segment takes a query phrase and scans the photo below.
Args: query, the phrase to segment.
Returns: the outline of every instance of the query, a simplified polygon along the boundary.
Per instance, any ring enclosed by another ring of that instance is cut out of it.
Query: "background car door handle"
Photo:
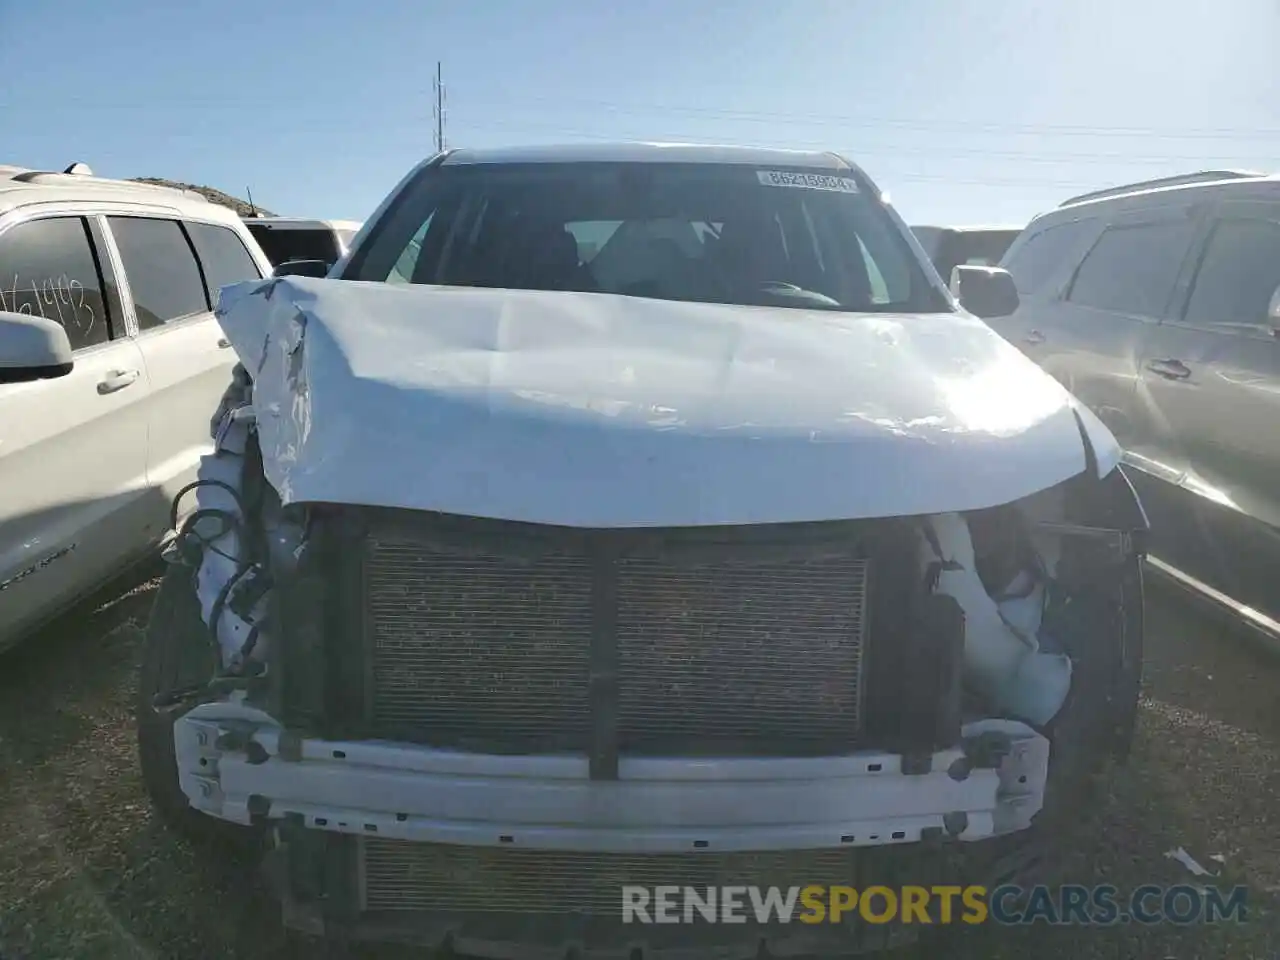
[[[230,348],[231,342],[226,338],[225,337],[217,339],[217,347],[223,349]]]
[[[132,384],[140,377],[138,369],[114,370],[98,383],[98,393],[105,394],[115,392]]]
[[[1159,359],[1148,361],[1146,365],[1147,369],[1168,379],[1185,379],[1190,378],[1192,371],[1178,359]]]
[[[1032,330],[1023,336],[1023,342],[1032,345],[1036,345],[1043,344],[1046,339],[1043,333],[1037,330]]]

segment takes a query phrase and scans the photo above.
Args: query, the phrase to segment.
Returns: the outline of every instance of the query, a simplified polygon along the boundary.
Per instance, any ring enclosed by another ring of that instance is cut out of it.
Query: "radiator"
[[[737,853],[689,853],[646,855],[567,852],[445,845],[366,838],[361,840],[360,863],[361,908],[367,911],[430,911],[559,915],[573,913],[616,919],[621,916],[623,885],[695,887],[704,896],[706,888],[739,885],[776,886],[785,891],[792,886],[857,884],[859,865],[878,851],[843,849]]]
[[[543,528],[511,540],[488,531],[470,538],[465,523],[444,540],[408,526],[374,526],[365,537],[361,570],[370,735],[454,748],[504,752],[582,751],[589,748],[600,700],[590,693],[593,672],[617,677],[609,687],[609,708],[619,750],[633,754],[803,755],[850,749],[860,733],[871,562],[855,544],[794,547],[729,538],[702,545],[688,533],[679,538]]]

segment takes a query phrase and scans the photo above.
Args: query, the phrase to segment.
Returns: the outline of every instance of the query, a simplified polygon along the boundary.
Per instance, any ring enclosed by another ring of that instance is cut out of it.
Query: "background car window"
[[[221,287],[246,280],[261,279],[261,272],[238,234],[230,228],[207,224],[184,223],[203,270],[209,302],[216,306],[218,294]]]
[[[187,238],[177,221],[157,218],[111,217],[108,222],[117,244],[134,303],[139,329],[146,330],[183,317],[210,310],[199,267]]]
[[[1195,228],[1194,221],[1183,220],[1110,228],[1105,231],[1080,265],[1067,299],[1077,304],[1120,313],[1157,318],[1163,316]]]
[[[412,282],[415,270],[422,251],[423,242],[432,222],[432,215],[428,214],[416,233],[408,242],[386,278],[386,282],[393,283],[407,284]]]
[[[931,259],[944,282],[949,282],[953,267],[960,265],[975,265],[994,266],[999,262],[1019,233],[1015,230],[966,230],[943,232],[937,241]]]
[[[1280,281],[1280,223],[1267,220],[1229,220],[1219,223],[1213,232],[1197,274],[1184,319],[1190,323],[1253,328],[1269,336],[1266,314],[1269,302]]]
[[[916,238],[928,257],[932,259],[938,248],[944,232],[942,228],[927,226],[915,226],[911,228]]]
[[[580,221],[567,223],[565,228],[573,235],[578,247],[579,258],[584,264],[592,261],[621,225],[621,221]]]
[[[886,304],[890,301],[890,297],[888,284],[881,273],[878,265],[867,249],[865,244],[859,237],[859,249],[866,265],[871,291],[871,299],[874,304]]]
[[[273,266],[286,262],[304,260],[318,260],[333,264],[338,258],[340,253],[337,238],[333,230],[325,227],[278,227],[260,223],[248,223],[248,228]]]
[[[73,350],[79,350],[106,342],[111,338],[110,318],[103,294],[103,282],[87,225],[83,218],[59,217],[22,223],[0,235],[0,310],[45,317],[57,321],[64,327]]]
[[[1088,229],[1092,228],[1092,221],[1084,220],[1051,226],[1029,237],[1022,243],[1010,249],[1008,256],[1002,259],[1001,264],[1011,274],[1020,293],[1032,293],[1040,290],[1066,258],[1072,253]]]

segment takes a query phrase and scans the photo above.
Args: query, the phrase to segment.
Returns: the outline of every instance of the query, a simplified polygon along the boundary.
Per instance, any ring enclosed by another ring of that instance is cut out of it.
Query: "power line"
[[[774,125],[807,125],[840,124],[853,127],[890,127],[927,133],[950,131],[972,134],[1014,134],[1034,136],[1126,137],[1161,140],[1228,139],[1255,142],[1280,140],[1280,128],[1189,127],[1184,129],[1073,124],[1020,124],[954,119],[923,119],[873,115],[784,113],[664,104],[621,103],[616,101],[555,97],[504,97],[483,103],[484,112],[491,113],[494,105],[514,105],[536,103],[584,106],[619,114],[642,115],[655,113]],[[99,100],[92,97],[60,97],[57,101],[31,104],[13,100],[0,101],[0,109],[31,105],[47,112],[65,108],[101,110],[148,110],[161,107],[242,109],[248,107],[263,109],[262,101],[223,98],[166,100],[149,97],[132,100]],[[440,66],[439,62],[436,82],[439,87]],[[326,116],[333,112],[330,104],[326,109]]]
[[[1104,126],[1080,124],[1020,124],[952,119],[909,119],[872,115],[804,114],[791,111],[784,113],[664,104],[620,103],[615,101],[574,98],[528,96],[524,97],[502,97],[501,103],[550,103],[593,107],[615,113],[638,114],[654,113],[691,115],[718,119],[775,124],[841,124],[890,126],[929,132],[950,128],[959,132],[1020,133],[1029,135],[1110,136],[1173,139],[1221,138],[1255,140],[1280,138],[1280,128],[1245,127],[1188,128],[1184,131],[1146,127]]]
[[[1199,156],[1191,157],[1176,156],[1132,158],[1120,153],[1101,155],[1062,155],[1062,162],[1053,156],[1025,151],[1002,151],[873,147],[860,145],[843,153],[855,162],[866,156],[905,157],[925,157],[940,161],[951,161],[961,159],[1011,159],[1020,162],[1053,163],[1071,167],[1078,163],[1102,163],[1117,166],[1132,164],[1159,164],[1169,168],[1171,162],[1206,167],[1241,165],[1228,158]],[[640,136],[612,133],[604,135],[582,130],[542,125],[469,122],[463,125],[463,130],[541,133],[576,141],[599,142],[654,140],[700,144],[716,144],[724,141],[652,131]],[[966,178],[962,173],[940,176],[909,174],[910,179],[977,185],[1091,187],[1097,181],[1037,178],[987,180]],[[834,145],[830,142],[818,143],[787,141],[785,146],[797,149],[828,150]],[[871,169],[874,178],[878,169]]]
[[[1119,152],[1079,152],[1067,153],[1027,149],[1017,150],[954,147],[948,144],[931,147],[860,144],[850,150],[851,160],[866,155],[901,156],[919,156],[945,160],[964,158],[987,159],[1010,159],[1022,162],[1072,165],[1080,163],[1125,164],[1152,164],[1167,165],[1171,162],[1215,166],[1236,164],[1232,157],[1212,154],[1165,154],[1158,156],[1132,156]],[[669,140],[692,143],[724,143],[723,139],[717,140],[695,135],[647,132],[643,134],[621,133],[599,134],[589,131],[551,125],[464,121],[461,129],[482,131],[495,130],[549,134],[574,138],[604,141],[627,140]],[[820,143],[813,141],[780,140],[776,143],[799,149],[827,150],[833,146],[831,140]]]

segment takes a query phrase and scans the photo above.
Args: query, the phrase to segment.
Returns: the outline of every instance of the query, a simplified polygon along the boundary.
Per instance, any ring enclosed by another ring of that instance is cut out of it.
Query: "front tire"
[[[1052,743],[1044,806],[1027,830],[985,842],[988,884],[1017,883],[1025,886],[1053,879],[1066,855],[1090,841],[1099,816],[1106,807],[1115,773],[1128,759],[1138,715],[1143,660],[1144,598],[1141,557],[1134,555],[1127,559],[1107,597],[1098,598],[1110,629],[1080,629],[1078,641],[1069,651],[1075,666],[1072,691],[1059,714],[1044,731]]]
[[[155,697],[202,683],[212,677],[216,664],[208,631],[201,616],[192,569],[179,564],[169,565],[158,590],[145,636],[135,709],[139,759],[144,788],[158,816],[167,826],[191,841],[237,858],[258,852],[263,844],[260,831],[214,818],[192,808],[179,785],[173,731],[176,720],[192,706],[190,700],[171,707],[155,707]]]

